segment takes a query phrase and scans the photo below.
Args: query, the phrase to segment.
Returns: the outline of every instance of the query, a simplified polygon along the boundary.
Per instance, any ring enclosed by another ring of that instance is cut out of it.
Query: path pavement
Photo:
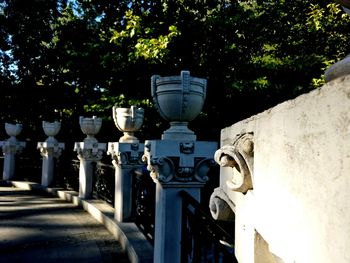
[[[29,263],[33,262],[38,263],[68,263],[72,262],[77,263],[83,262],[88,263],[107,262],[124,263],[129,262],[126,254],[122,253],[120,244],[106,228],[95,220],[92,216],[81,208],[48,194],[25,190],[9,186],[10,187],[0,187],[0,263],[14,263],[18,262]]]

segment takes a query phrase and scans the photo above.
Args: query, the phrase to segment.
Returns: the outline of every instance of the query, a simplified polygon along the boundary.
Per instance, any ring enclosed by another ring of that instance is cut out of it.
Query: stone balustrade
[[[186,112],[191,101],[191,83],[197,81],[195,102],[204,103],[206,81],[196,78],[190,82],[189,71],[174,77],[152,76],[152,97],[162,117],[169,121],[172,127],[164,132],[161,139],[147,140],[142,144],[133,134],[142,126],[143,110],[134,106],[118,110],[114,106],[113,115],[117,128],[125,134],[116,142],[101,143],[94,137],[101,129],[102,119],[95,117],[78,119],[85,137],[84,141],[74,143],[74,149],[80,161],[79,182],[79,196],[84,199],[91,198],[93,179],[92,173],[93,163],[101,160],[104,154],[110,155],[115,169],[115,221],[122,222],[131,220],[132,200],[132,171],[146,166],[156,186],[156,207],[154,245],[154,262],[180,262],[181,240],[181,192],[186,192],[196,200],[200,200],[200,190],[208,180],[208,172],[215,162],[220,166],[220,185],[213,192],[210,198],[209,207],[213,218],[222,221],[231,221],[235,223],[235,253],[239,263],[264,262],[268,263],[283,262],[335,262],[346,263],[350,261],[350,253],[347,249],[350,245],[350,213],[348,207],[350,181],[348,174],[350,170],[350,76],[342,75],[330,80],[323,87],[283,103],[222,130],[219,148],[216,142],[197,141],[194,132],[188,129],[187,124],[194,116]],[[13,180],[15,166],[15,157],[25,146],[25,142],[16,139],[22,128],[20,124],[6,124],[5,128],[10,138],[0,143],[4,157],[3,180]],[[53,180],[53,158],[59,158],[65,145],[52,137],[59,131],[45,131],[49,138],[44,142],[39,142],[37,146],[43,159],[42,172],[42,185],[49,186]],[[178,97],[177,102],[184,105],[169,106],[167,97],[172,91]],[[174,109],[183,108],[183,116]]]

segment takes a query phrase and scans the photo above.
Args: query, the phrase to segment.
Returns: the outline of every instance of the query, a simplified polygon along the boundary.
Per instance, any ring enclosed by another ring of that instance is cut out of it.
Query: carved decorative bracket
[[[116,160],[119,165],[140,165],[143,163],[142,160],[143,153],[138,151],[136,155],[135,152],[119,152]]]
[[[145,150],[142,159],[147,164],[147,168],[150,172],[152,179],[156,182],[164,183],[175,182],[195,182],[204,183],[208,181],[209,177],[207,176],[210,168],[216,165],[215,161],[211,158],[195,156],[195,143],[193,142],[188,143],[176,142],[172,142],[173,144],[169,146],[169,156],[165,156],[163,151],[158,155],[153,155],[151,142],[145,143]],[[158,143],[165,143],[161,141]]]
[[[219,188],[215,188],[214,191],[210,197],[209,206],[212,217],[216,220],[230,221],[234,221],[235,217],[235,205],[223,190],[224,189]]]
[[[147,168],[150,172],[150,175],[154,182],[158,181],[162,183],[166,183],[171,181],[175,176],[175,167],[173,162],[171,159],[164,156],[155,158],[150,157],[150,155],[143,155],[143,160],[148,163],[147,164]]]
[[[105,151],[106,145],[105,143],[101,143],[89,142],[88,143],[84,142],[81,143],[77,142],[79,143],[75,143],[74,149],[77,153],[79,161],[80,160],[96,162],[102,159],[103,155]]]
[[[144,146],[142,145],[144,144],[136,143],[124,143],[126,142],[121,143],[117,142],[118,143],[108,143],[108,149],[107,154],[111,156],[113,165],[116,167],[119,166],[138,165],[142,165],[143,163],[142,159]]]
[[[237,136],[231,145],[225,145],[215,152],[214,159],[220,166],[225,167],[232,167],[232,175],[231,180],[227,181],[226,183],[229,189],[240,192],[245,193],[249,190],[253,188],[253,183],[252,179],[254,162],[254,150],[253,133],[244,133]]]
[[[197,181],[205,183],[206,182],[209,180],[208,174],[210,169],[216,165],[214,159],[209,159],[203,159],[196,164],[194,171],[194,177]]]
[[[12,155],[19,154],[23,151],[23,149],[27,143],[15,140],[11,140],[9,139],[5,141],[4,140],[1,146],[2,146],[2,151],[4,155],[9,154],[14,154]]]
[[[37,147],[40,151],[40,155],[43,157],[47,157],[51,156],[54,158],[58,158],[62,153],[62,151],[65,147],[64,143],[60,143],[53,141],[55,142],[38,142]]]
[[[61,154],[63,149],[61,148],[49,148],[43,147],[39,149],[40,151],[40,155],[43,157],[47,157],[51,156],[55,158],[58,158]]]

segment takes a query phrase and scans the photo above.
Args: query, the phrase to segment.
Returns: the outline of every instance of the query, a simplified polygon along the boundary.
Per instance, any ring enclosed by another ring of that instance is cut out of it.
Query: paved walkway
[[[82,209],[72,204],[50,195],[12,187],[0,187],[0,263],[33,262],[38,263],[68,263],[72,262],[77,263],[82,262],[86,263],[109,262],[124,263],[129,262],[126,255],[122,253],[120,245],[108,231],[105,227],[96,221],[92,216]]]

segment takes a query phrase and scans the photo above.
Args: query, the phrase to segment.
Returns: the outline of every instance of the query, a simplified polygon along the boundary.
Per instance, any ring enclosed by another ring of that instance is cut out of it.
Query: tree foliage
[[[0,0],[0,57],[1,123],[17,121],[24,122],[29,136],[42,138],[41,121],[58,119],[62,121],[63,132],[72,133],[72,140],[81,138],[78,122],[78,116],[98,115],[105,118],[101,134],[105,140],[116,140],[121,135],[114,126],[111,111],[113,105],[128,107],[132,103],[146,108],[144,127],[140,133],[142,138],[158,138],[167,125],[157,114],[150,97],[150,77],[154,74],[165,75],[178,75],[182,69],[190,70],[191,75],[208,79],[208,95],[202,114],[190,124],[201,139],[218,139],[220,129],[246,117],[324,84],[323,73],[326,68],[349,53],[349,18],[337,3],[322,0],[266,1],[254,0],[238,1],[220,0],[190,1],[152,0],[148,1],[130,0],[126,1],[100,0]]]

